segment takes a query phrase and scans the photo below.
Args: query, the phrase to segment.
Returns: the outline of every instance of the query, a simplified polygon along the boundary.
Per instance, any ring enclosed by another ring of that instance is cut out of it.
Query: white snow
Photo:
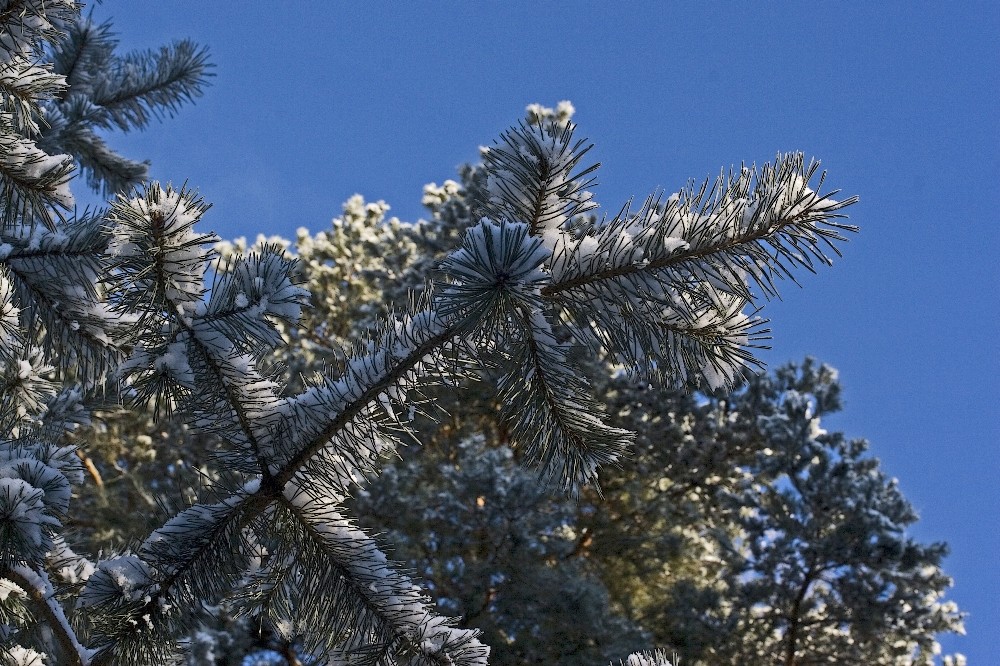
[[[69,185],[72,172],[70,168],[73,163],[72,157],[64,154],[49,155],[37,147],[33,141],[4,133],[0,138],[0,171],[8,173],[14,181],[34,181],[30,187],[44,192],[53,204],[66,208],[73,208],[74,201]]]
[[[11,666],[46,666],[47,662],[45,660],[47,654],[36,652],[35,650],[18,645],[15,645],[5,650],[6,655],[11,659]]]
[[[8,579],[0,578],[0,602],[5,602],[10,594],[14,594],[16,596],[25,596],[25,591],[20,587]]]
[[[9,463],[0,469],[0,494],[0,517],[4,522],[7,530],[17,534],[17,539],[28,546],[38,550],[48,542],[43,533],[43,527],[58,525],[58,521],[47,512],[44,492],[22,479],[10,475],[16,474]]]
[[[215,240],[215,236],[203,236],[194,232],[194,224],[201,217],[203,210],[190,194],[153,184],[145,195],[131,198],[120,197],[115,206],[112,217],[118,219],[109,248],[110,255],[126,257],[146,252],[151,260],[155,257],[166,281],[165,296],[178,310],[182,317],[193,315],[204,293],[204,274],[209,254],[203,243]],[[137,228],[136,220],[143,221],[142,228]]]
[[[194,374],[188,360],[186,341],[180,340],[167,345],[166,352],[160,356],[153,362],[153,366],[167,374],[179,384],[190,388],[194,388]]]

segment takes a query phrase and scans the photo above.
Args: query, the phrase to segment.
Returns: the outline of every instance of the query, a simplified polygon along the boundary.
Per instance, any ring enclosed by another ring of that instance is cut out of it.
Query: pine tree
[[[609,408],[625,418],[617,424],[637,430],[638,454],[606,483],[606,497],[583,525],[593,537],[592,557],[607,562],[604,579],[631,619],[654,631],[656,644],[673,646],[685,664],[785,663],[876,664],[931,664],[937,651],[936,635],[963,631],[962,618],[954,603],[941,600],[952,581],[939,568],[947,548],[941,543],[922,545],[905,533],[917,516],[894,481],[886,478],[876,459],[866,454],[867,442],[822,429],[822,419],[842,408],[836,370],[807,358],[804,363],[785,365],[772,374],[753,377],[739,391],[692,401],[618,378],[607,392]]]
[[[608,589],[593,569],[580,535],[579,502],[552,493],[532,472],[520,465],[509,448],[495,445],[479,435],[404,454],[401,460],[388,464],[383,474],[355,499],[354,505],[364,527],[384,533],[395,554],[420,578],[440,611],[460,619],[461,626],[479,629],[485,642],[491,646],[490,663],[498,666],[524,664],[601,664],[653,644],[650,635],[643,628],[612,609]]]
[[[602,473],[602,497],[587,489],[571,511],[564,500],[544,491],[503,444],[503,426],[496,421],[495,396],[483,382],[464,382],[460,394],[446,390],[433,395],[449,416],[434,421],[416,416],[420,447],[404,449],[379,478],[357,493],[351,507],[368,529],[386,533],[394,552],[423,579],[441,612],[461,618],[462,626],[480,628],[493,648],[493,663],[598,662],[581,656],[588,650],[623,653],[616,641],[671,646],[685,663],[766,663],[782,650],[769,633],[749,631],[745,620],[754,606],[740,581],[745,553],[731,548],[749,512],[755,512],[756,493],[776,489],[806,456],[840,457],[843,435],[826,435],[814,441],[821,418],[841,408],[835,371],[808,360],[803,365],[782,367],[774,376],[757,376],[737,391],[696,394],[635,380],[599,362],[586,366],[599,402],[608,406],[613,425],[638,433],[630,456]],[[394,289],[422,287],[412,267],[439,253],[437,239],[469,224],[469,211],[482,182],[476,166],[462,168],[462,181],[427,186],[424,199],[432,219],[412,225],[385,218],[389,206],[353,197],[329,230],[311,235],[301,229],[296,241],[259,237],[256,244],[279,243],[299,256],[301,276],[314,292],[314,305],[302,320],[304,331],[323,330],[323,336],[298,336],[282,355],[310,368],[339,363],[333,332],[375,315]],[[940,571],[941,544],[928,547],[910,542],[918,556],[908,567],[925,572],[900,584],[893,560],[866,561],[858,551],[842,557],[834,577],[868,576],[894,578],[897,592],[889,603],[878,596],[886,589],[872,584],[837,603],[825,601],[829,617],[852,618],[835,628],[811,617],[812,632],[825,640],[799,640],[798,659],[854,660],[858,663],[919,663],[934,651],[935,635],[961,630],[961,615],[939,599],[951,582]],[[894,515],[910,517],[872,530],[869,538],[898,539],[913,513],[898,495]],[[835,488],[844,501],[883,510],[878,499],[852,487]],[[802,437],[792,438],[760,425],[778,414]],[[787,394],[812,397],[813,410],[787,412]],[[835,513],[813,518],[816,533],[834,528]],[[781,578],[754,587],[756,594],[781,594]],[[757,534],[781,528],[778,520],[764,513]],[[820,552],[825,545],[807,531],[797,537]],[[879,478],[876,459],[856,459]],[[864,610],[887,603],[893,608],[877,615]],[[894,637],[888,645],[861,636]],[[505,526],[494,531],[481,528],[485,524]],[[651,639],[635,633],[645,627]]]
[[[383,461],[413,429],[410,410],[423,407],[426,387],[448,385],[473,375],[495,378],[505,439],[551,484],[574,494],[596,483],[598,469],[624,455],[633,434],[609,424],[587,384],[580,358],[603,353],[631,372],[680,386],[733,387],[757,364],[750,351],[763,332],[754,291],[773,296],[778,279],[823,262],[850,227],[838,221],[846,202],[817,191],[818,164],[790,154],[759,170],[745,168],[668,198],[652,197],[639,208],[598,220],[590,188],[594,168],[583,163],[588,147],[570,123],[543,118],[511,128],[484,155],[482,196],[473,201],[472,223],[423,291],[352,343],[340,367],[291,388],[282,367],[264,367],[263,358],[284,343],[275,321],[296,326],[309,294],[295,282],[296,266],[279,245],[232,257],[209,273],[215,236],[196,229],[208,205],[191,190],[150,183],[116,196],[109,210],[67,219],[73,158],[45,153],[44,144],[74,155],[92,182],[114,188],[138,179],[140,168],[103,150],[94,129],[138,127],[198,92],[205,72],[200,50],[179,47],[113,64],[100,29],[76,29],[71,4],[8,1],[0,13],[8,72],[2,133],[5,400],[0,542],[8,662],[41,662],[35,647],[53,653],[59,664],[169,664],[202,613],[221,601],[267,622],[304,655],[334,663],[485,664],[488,651],[475,634],[436,614],[424,594],[343,511],[346,498],[379,472]],[[129,402],[183,419],[187,427],[224,444],[214,453],[219,475],[205,480],[199,498],[131,548],[91,564],[73,554],[63,537],[61,518],[71,514],[71,487],[81,476],[74,449],[57,443],[61,432],[79,418],[75,405],[106,385],[111,373]],[[629,656],[631,664],[666,663],[663,653]],[[55,393],[62,382],[76,382],[76,389]]]

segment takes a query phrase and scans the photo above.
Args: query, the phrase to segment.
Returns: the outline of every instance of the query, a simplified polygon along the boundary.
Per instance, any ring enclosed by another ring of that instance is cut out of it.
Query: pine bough
[[[187,42],[153,53],[117,58],[108,28],[80,20],[71,2],[21,1],[0,8],[0,175],[3,218],[0,233],[0,425],[0,612],[7,664],[173,664],[202,607],[225,599],[243,612],[264,618],[319,664],[486,664],[488,651],[474,633],[434,614],[427,598],[341,510],[342,499],[379,472],[380,460],[397,447],[423,388],[487,365],[493,370],[511,441],[547,480],[569,492],[597,481],[598,469],[627,453],[632,434],[607,425],[573,356],[580,348],[612,357],[629,371],[688,386],[731,387],[758,364],[751,352],[767,334],[754,291],[773,296],[779,279],[824,263],[852,228],[838,220],[849,203],[819,192],[818,164],[787,154],[760,169],[745,168],[669,197],[652,197],[637,209],[598,219],[590,191],[594,170],[567,117],[541,113],[505,133],[483,156],[487,178],[474,223],[419,297],[356,343],[341,373],[318,378],[295,395],[285,396],[282,369],[261,367],[263,357],[283,343],[276,323],[293,327],[310,295],[293,281],[294,261],[273,245],[213,265],[213,235],[196,231],[207,206],[193,191],[151,183],[117,196],[108,211],[71,216],[69,181],[78,163],[93,185],[116,191],[144,177],[144,166],[112,153],[94,131],[137,128],[198,94],[206,76],[205,54]],[[126,400],[176,414],[227,444],[220,457],[227,474],[205,490],[204,500],[177,514],[135,548],[92,563],[74,553],[61,535],[74,484],[83,478],[75,449],[59,444],[63,432],[86,419],[83,402],[120,393]],[[667,664],[664,653],[631,655],[628,664]]]

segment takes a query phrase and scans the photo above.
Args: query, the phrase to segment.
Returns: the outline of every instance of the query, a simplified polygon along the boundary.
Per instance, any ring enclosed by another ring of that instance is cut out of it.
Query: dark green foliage
[[[577,534],[577,502],[554,495],[535,474],[522,468],[508,449],[488,445],[481,435],[429,445],[423,449],[405,452],[402,461],[388,465],[378,480],[359,494],[355,503],[363,525],[381,532],[394,547],[394,554],[414,570],[443,613],[460,618],[463,626],[480,628],[491,651],[491,664],[598,664],[650,645],[641,629],[608,609],[608,594],[583,557],[587,534]]]

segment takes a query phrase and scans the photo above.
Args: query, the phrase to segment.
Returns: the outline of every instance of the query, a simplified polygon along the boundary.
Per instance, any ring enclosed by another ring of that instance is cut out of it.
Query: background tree
[[[618,488],[609,480],[604,504],[595,504],[593,527],[595,557],[606,558],[605,580],[632,620],[653,631],[659,645],[672,645],[690,664],[771,663],[779,655],[782,663],[933,664],[937,634],[963,631],[961,613],[942,597],[952,582],[940,570],[944,544],[919,545],[904,531],[917,517],[892,480],[880,472],[878,460],[866,455],[867,443],[822,430],[822,418],[841,409],[836,371],[810,359],[750,380],[740,391],[685,403],[682,395],[664,401],[657,388],[626,386],[611,392],[609,403],[638,433],[640,469],[623,468]],[[644,449],[641,442],[663,440],[674,444]]]

